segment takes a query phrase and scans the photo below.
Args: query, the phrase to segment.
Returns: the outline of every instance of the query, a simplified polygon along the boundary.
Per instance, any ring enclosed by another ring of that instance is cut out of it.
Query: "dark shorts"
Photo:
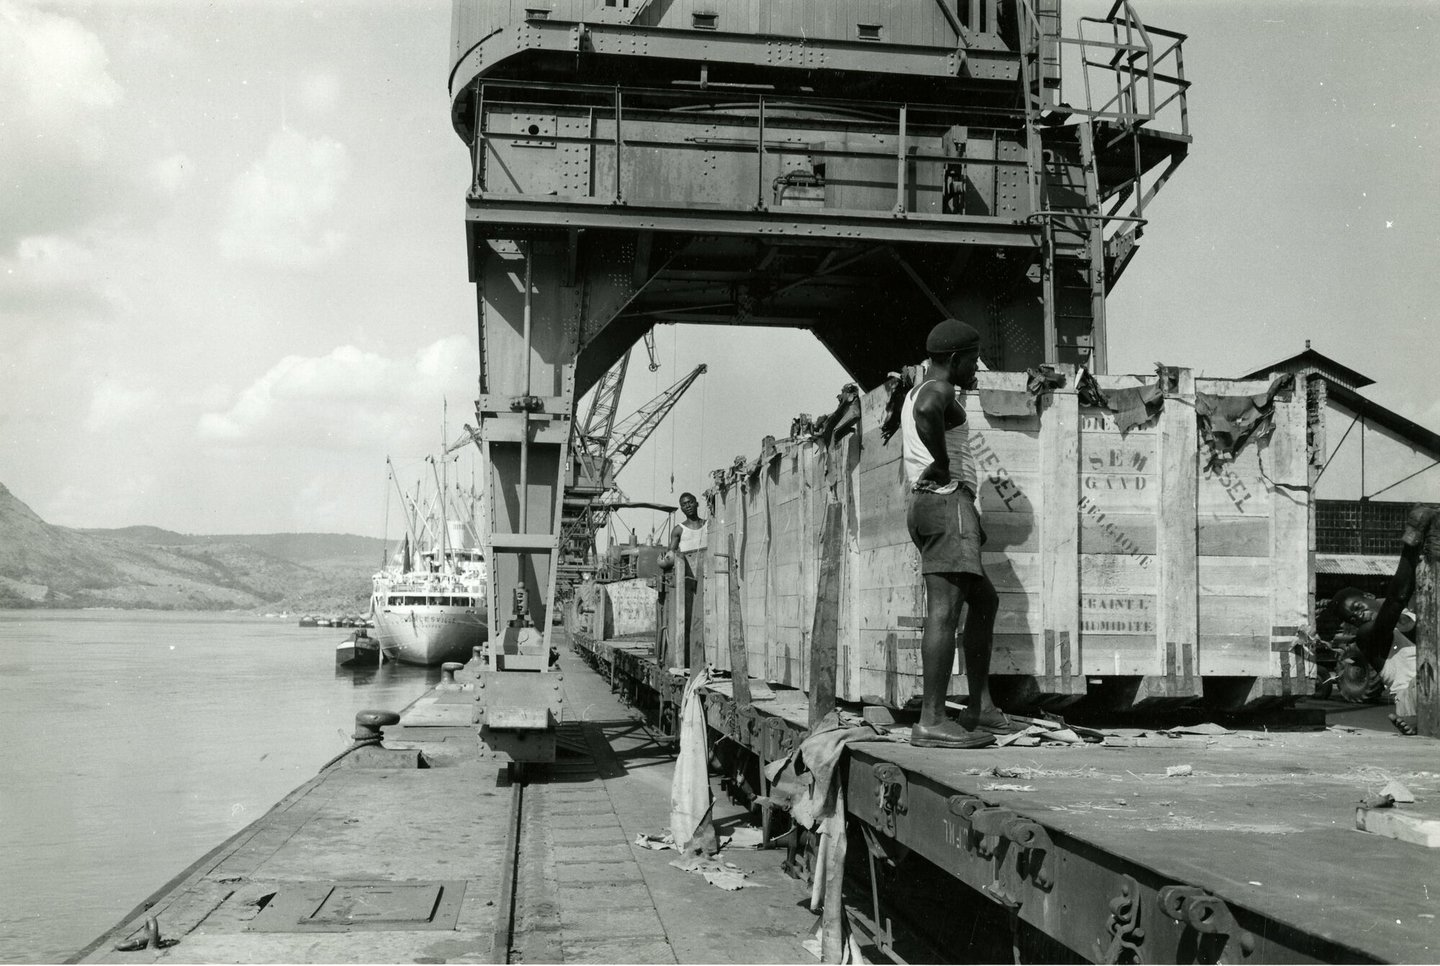
[[[949,494],[917,491],[911,493],[907,514],[907,525],[911,538],[921,553],[921,574],[940,573],[963,573],[984,574],[981,559],[981,527],[973,496],[963,488]]]

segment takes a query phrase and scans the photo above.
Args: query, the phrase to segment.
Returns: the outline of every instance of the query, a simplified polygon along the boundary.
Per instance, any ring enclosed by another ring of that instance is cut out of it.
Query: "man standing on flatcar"
[[[669,583],[676,593],[682,594],[684,603],[683,613],[688,616],[687,626],[670,628],[666,658],[671,662],[682,659],[688,666],[698,659],[694,649],[703,647],[703,601],[700,597],[708,538],[708,521],[700,517],[698,500],[694,494],[685,491],[678,500],[683,519],[672,530],[667,552],[661,556],[660,566],[664,570],[673,570]]]
[[[923,380],[907,394],[901,412],[903,462],[910,493],[907,520],[910,536],[919,550],[926,589],[927,611],[921,648],[923,689],[920,721],[912,729],[911,744],[924,747],[979,748],[994,744],[997,736],[1019,730],[992,702],[988,680],[998,596],[981,563],[981,546],[984,540],[977,508],[977,475],[960,391],[976,388],[980,334],[971,326],[951,317],[934,326],[925,343],[929,361]],[[969,691],[967,708],[958,721],[947,718],[945,704],[955,650],[955,638],[961,606],[968,605],[963,642]]]

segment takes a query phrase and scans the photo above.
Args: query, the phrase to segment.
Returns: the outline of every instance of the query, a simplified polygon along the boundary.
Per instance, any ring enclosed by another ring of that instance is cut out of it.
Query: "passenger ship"
[[[453,661],[468,662],[474,649],[487,639],[486,565],[477,547],[459,548],[470,528],[452,521],[449,527],[451,542],[447,547],[421,551],[412,562],[408,537],[402,547],[397,564],[373,576],[371,606],[375,629],[384,659],[412,665],[434,666]]]

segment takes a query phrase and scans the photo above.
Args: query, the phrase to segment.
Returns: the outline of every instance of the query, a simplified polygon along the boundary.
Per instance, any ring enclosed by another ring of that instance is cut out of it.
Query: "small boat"
[[[382,653],[379,641],[369,637],[363,629],[356,631],[336,646],[335,662],[337,667],[373,667],[381,663]]]

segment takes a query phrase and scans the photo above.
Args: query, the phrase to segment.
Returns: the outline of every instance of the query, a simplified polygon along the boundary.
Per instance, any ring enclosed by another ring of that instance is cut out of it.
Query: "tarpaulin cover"
[[[1273,410],[1275,395],[1293,385],[1293,374],[1282,374],[1275,378],[1264,393],[1254,395],[1224,396],[1195,392],[1195,405],[1199,429],[1203,439],[1212,446],[1211,465],[1233,458],[1250,438],[1265,439],[1273,432]]]

